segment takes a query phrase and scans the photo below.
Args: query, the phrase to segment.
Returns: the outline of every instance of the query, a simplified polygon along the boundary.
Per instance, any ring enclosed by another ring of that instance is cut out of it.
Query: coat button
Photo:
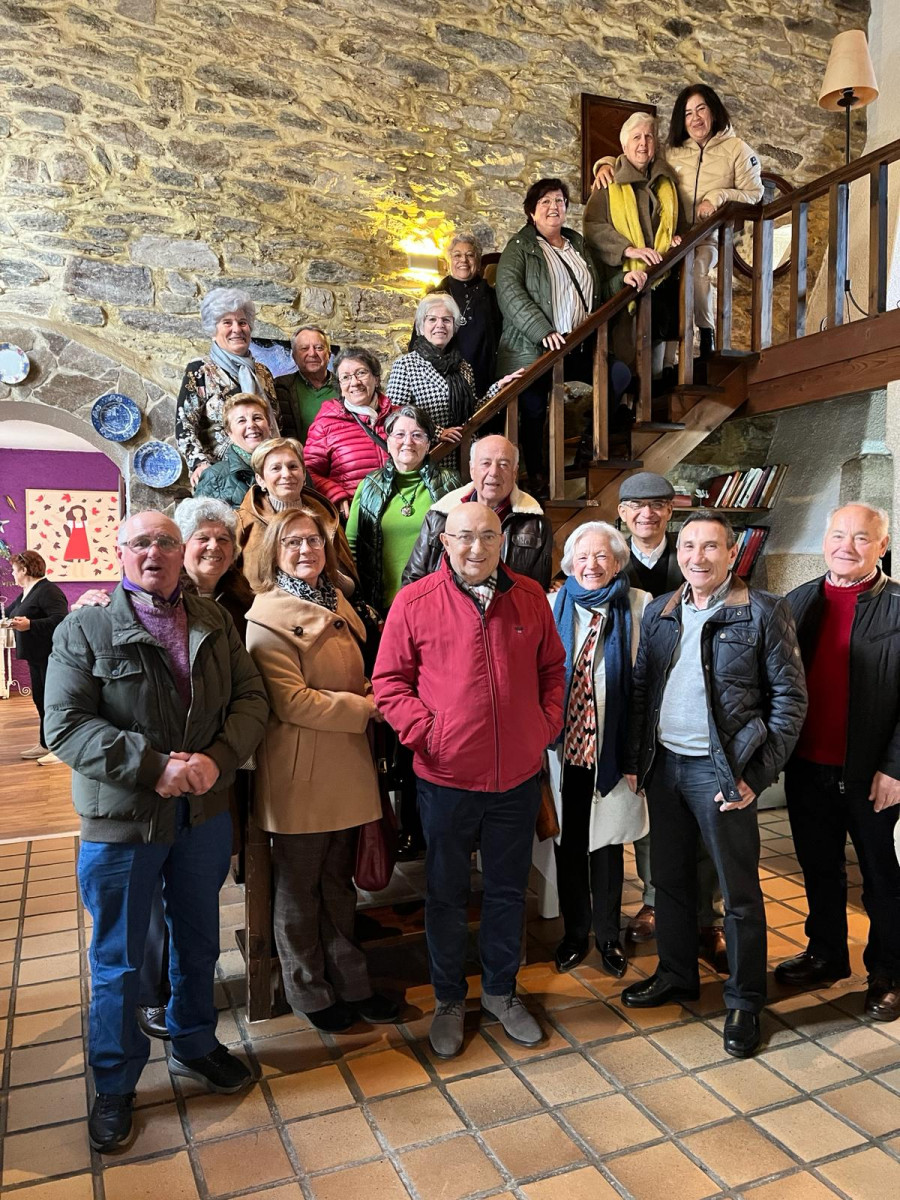
[[[295,627],[293,631],[294,635],[298,637],[302,637],[304,632],[303,627]]]
[[[345,622],[341,619],[337,619],[334,623],[334,629],[341,629]]]

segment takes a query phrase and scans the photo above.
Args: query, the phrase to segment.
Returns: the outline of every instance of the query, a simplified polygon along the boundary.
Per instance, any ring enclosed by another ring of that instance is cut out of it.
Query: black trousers
[[[759,881],[759,834],[756,802],[745,808],[721,812],[713,800],[720,788],[711,758],[679,756],[658,745],[654,765],[647,784],[651,837],[651,870],[656,889],[656,923],[660,978],[674,987],[690,992],[699,989],[697,903],[697,837],[698,831],[715,865],[725,905],[724,928],[730,973],[723,990],[727,1008],[759,1012],[766,1000],[766,924],[764,903]]]
[[[805,929],[811,953],[839,967],[848,967],[847,884],[845,849],[848,833],[857,853],[863,881],[862,901],[870,922],[869,940],[863,958],[869,977],[886,977],[900,983],[900,869],[894,847],[894,828],[899,816],[896,806],[877,812],[868,797],[869,785],[847,786],[841,791],[841,769],[796,759],[786,769],[785,782],[788,810],[795,847],[803,873],[809,908]]]
[[[27,660],[31,684],[32,698],[39,716],[39,745],[46,747],[44,736],[44,705],[45,681],[48,662],[48,658],[37,661]]]
[[[166,1007],[171,993],[169,974],[169,932],[165,917],[163,897],[163,882],[160,876],[155,882],[144,954],[140,975],[139,1005],[143,1007]]]
[[[621,900],[624,877],[624,848],[621,844],[605,846],[589,852],[589,831],[593,801],[595,773],[593,769],[565,764],[562,783],[562,836],[554,848],[557,871],[557,888],[567,941],[587,942],[592,928],[598,944],[620,940]]]
[[[529,479],[533,480],[544,473],[544,428],[552,382],[552,369],[548,371],[519,394],[519,405],[520,441],[524,463]],[[593,356],[595,339],[592,334],[564,359],[566,381],[593,382]]]

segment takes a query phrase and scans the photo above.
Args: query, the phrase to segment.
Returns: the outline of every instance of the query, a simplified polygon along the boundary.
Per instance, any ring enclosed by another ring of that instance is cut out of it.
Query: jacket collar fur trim
[[[538,501],[514,484],[510,497],[512,512],[526,514],[532,516],[543,516],[543,510]],[[464,501],[474,488],[471,482],[448,493],[433,504],[431,509],[447,514]]]

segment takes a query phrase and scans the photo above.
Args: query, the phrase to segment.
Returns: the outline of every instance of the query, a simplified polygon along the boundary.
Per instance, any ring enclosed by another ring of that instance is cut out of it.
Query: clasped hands
[[[720,812],[742,809],[748,807],[755,798],[755,793],[741,778],[735,785],[741,797],[740,801],[726,802],[722,791],[718,792],[712,801],[719,806]],[[636,775],[627,773],[624,777],[629,788],[633,793],[638,794]]]
[[[201,795],[209,791],[219,777],[220,771],[213,759],[203,753],[172,752],[162,773],[155,785],[155,791],[162,797],[176,797],[186,794]]]

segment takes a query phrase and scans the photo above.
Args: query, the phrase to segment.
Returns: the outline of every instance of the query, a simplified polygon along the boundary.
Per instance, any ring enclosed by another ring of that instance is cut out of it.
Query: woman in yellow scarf
[[[584,238],[596,260],[608,267],[623,266],[625,270],[639,271],[658,264],[669,249],[679,244],[687,224],[680,211],[675,177],[664,160],[656,155],[657,139],[656,119],[648,113],[636,112],[623,124],[620,136],[623,153],[615,162],[613,182],[608,188],[595,190],[588,201],[584,214]],[[667,340],[671,340],[674,360],[675,341],[678,337],[678,273],[674,272],[654,284],[652,310],[652,371],[654,379],[662,376]],[[633,305],[630,312],[617,319],[612,328],[612,347],[617,357],[632,365],[635,358],[635,326]]]

